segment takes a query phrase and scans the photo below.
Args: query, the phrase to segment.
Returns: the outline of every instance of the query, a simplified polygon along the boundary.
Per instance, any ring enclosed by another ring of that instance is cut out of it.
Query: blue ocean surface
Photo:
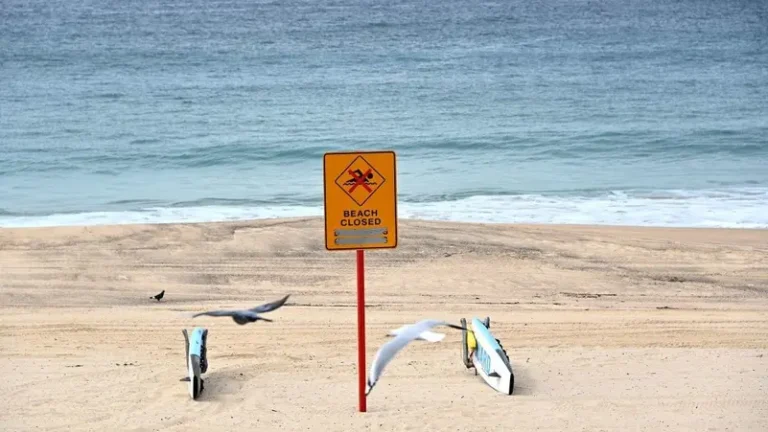
[[[322,154],[331,150],[396,150],[400,216],[404,218],[488,222],[578,223],[676,226],[768,227],[768,2],[755,0],[610,0],[442,1],[402,0],[205,0],[3,0],[0,4],[0,227],[149,222],[210,221],[323,214]]]

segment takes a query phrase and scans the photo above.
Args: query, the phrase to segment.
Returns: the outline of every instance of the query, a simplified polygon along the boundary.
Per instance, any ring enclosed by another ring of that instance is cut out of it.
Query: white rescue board
[[[203,354],[203,347],[206,330],[200,327],[193,329],[191,339],[188,335],[186,329],[183,330],[186,346],[186,363],[188,371],[188,391],[192,399],[197,399],[203,391],[203,381],[201,377],[202,372],[201,367],[201,362]]]
[[[489,386],[500,392],[508,395],[512,395],[514,384],[514,377],[511,365],[506,353],[487,327],[478,318],[473,318],[471,323],[473,335],[476,341],[476,347],[471,356],[471,360],[474,367],[478,373]]]

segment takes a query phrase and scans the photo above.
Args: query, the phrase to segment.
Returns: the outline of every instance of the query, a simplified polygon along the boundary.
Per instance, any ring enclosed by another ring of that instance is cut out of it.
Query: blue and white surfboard
[[[484,380],[489,386],[500,392],[508,395],[512,395],[514,384],[514,376],[511,365],[506,353],[487,327],[478,318],[473,318],[471,324],[474,341],[474,350],[471,355],[471,361],[476,371]]]
[[[186,363],[188,371],[188,388],[190,396],[194,399],[197,399],[203,391],[203,380],[201,375],[207,371],[207,357],[206,353],[207,329],[195,327],[189,337],[185,328],[182,332],[185,338],[186,348]]]

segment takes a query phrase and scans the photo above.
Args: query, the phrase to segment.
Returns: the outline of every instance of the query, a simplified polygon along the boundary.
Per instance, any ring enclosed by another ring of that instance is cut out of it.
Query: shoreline
[[[768,227],[746,227],[738,226],[734,227],[726,226],[719,227],[682,225],[678,226],[656,225],[617,224],[597,223],[560,223],[538,222],[472,222],[437,219],[407,218],[399,217],[398,222],[441,224],[452,224],[470,226],[474,225],[481,226],[497,226],[505,228],[518,227],[541,227],[558,227],[578,229],[607,229],[676,230],[729,230],[768,231]],[[232,225],[310,221],[323,221],[323,215],[308,216],[270,217],[201,221],[138,222],[126,222],[85,224],[26,226],[0,226],[0,230],[72,229],[77,228],[94,228],[143,227],[177,225],[183,226],[206,225]]]
[[[448,197],[417,200],[398,199],[398,213],[401,218],[453,222],[506,224],[511,223],[628,226],[746,228],[768,229],[768,189],[737,190],[700,190],[696,191],[672,190],[636,195],[623,193],[619,191],[605,191],[606,195],[590,196],[501,195],[469,195],[452,199]],[[36,227],[163,223],[204,223],[292,217],[323,217],[323,200],[287,202],[280,200],[224,202],[211,198],[209,202],[204,199],[185,202],[161,202],[124,208],[110,203],[88,209],[73,207],[68,203],[62,209],[53,202],[43,206],[20,206],[14,211],[10,211],[11,202],[0,205],[0,227]]]

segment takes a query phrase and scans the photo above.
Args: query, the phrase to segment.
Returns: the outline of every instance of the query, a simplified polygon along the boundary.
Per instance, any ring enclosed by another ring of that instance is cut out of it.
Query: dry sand
[[[531,431],[768,431],[768,230],[655,229],[572,226],[512,226],[402,221],[399,249],[367,252],[367,354],[369,363],[388,330],[424,318],[492,317],[492,330],[509,353],[516,376],[515,395],[507,396],[494,392],[460,362],[460,333],[451,330],[440,344],[414,343],[392,362],[368,400],[369,413],[357,413],[355,252],[325,252],[321,219],[294,219],[235,223],[21,229],[0,229],[0,431],[228,431],[238,427],[266,431]],[[186,391],[182,328],[208,327],[210,366],[202,399],[192,402]],[[188,318],[190,312],[214,308],[250,307],[286,294],[293,294],[287,305],[269,316],[277,321],[239,326],[227,318]],[[148,298],[166,288],[163,302]]]

